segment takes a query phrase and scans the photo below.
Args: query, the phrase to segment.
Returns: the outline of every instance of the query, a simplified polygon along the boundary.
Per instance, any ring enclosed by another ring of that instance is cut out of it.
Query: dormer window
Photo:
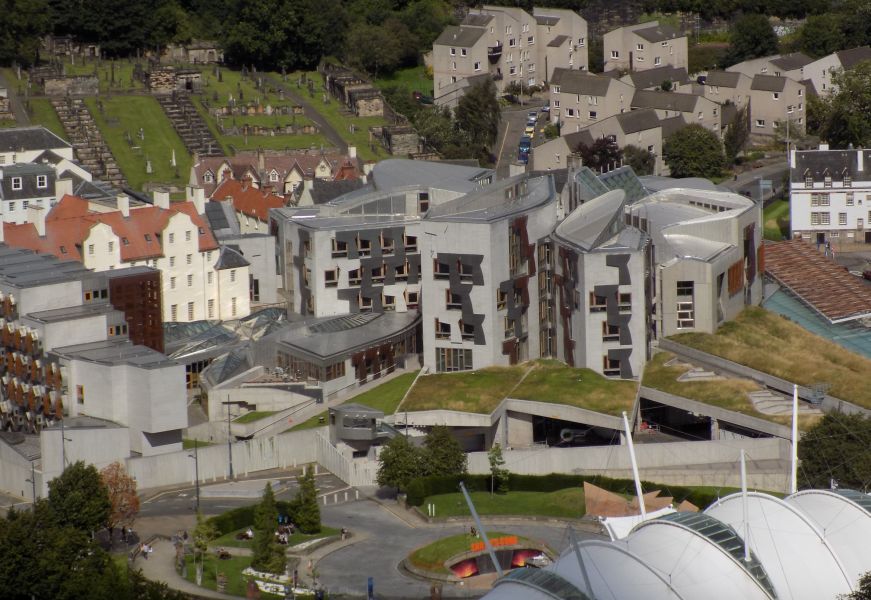
[[[845,172],[843,175],[843,187],[851,187],[852,181],[852,179],[849,173]]]
[[[826,173],[824,176],[824,187],[829,188],[833,187],[832,186],[832,178],[830,174]]]
[[[270,172],[269,177],[269,181],[272,182],[278,182],[279,178],[277,171],[274,171],[274,170]]]
[[[48,187],[48,177],[45,175],[38,175],[36,178],[36,185],[38,189],[44,189]]]
[[[23,189],[22,177],[11,177],[11,189],[14,191],[19,191]]]
[[[214,181],[214,176],[211,171],[207,171],[204,175],[202,180],[206,183],[213,183]]]

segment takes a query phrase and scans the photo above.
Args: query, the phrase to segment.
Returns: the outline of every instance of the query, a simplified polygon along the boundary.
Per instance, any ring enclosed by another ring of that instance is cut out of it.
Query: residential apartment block
[[[631,100],[632,108],[645,108],[654,110],[659,118],[664,119],[681,115],[687,123],[699,124],[720,136],[722,127],[722,106],[702,96],[684,93],[676,93],[660,91],[636,90]]]
[[[866,46],[836,52],[820,58],[803,67],[803,78],[807,85],[812,85],[817,94],[826,94],[837,90],[832,81],[832,75],[840,71],[850,70],[857,64],[863,61],[871,60],[871,47]]]
[[[790,225],[793,237],[819,244],[839,242],[871,244],[871,150],[857,149],[829,149],[825,143],[816,150],[793,150],[790,154]]]
[[[578,131],[596,122],[630,110],[634,89],[631,85],[614,78],[580,71],[559,68],[554,71],[554,75],[548,92],[551,109],[550,118],[552,123],[559,124],[562,135]]]
[[[148,333],[155,326],[153,305],[159,292],[158,272],[142,267],[100,273],[86,269],[80,263],[0,244],[0,328],[3,359],[0,363],[0,422],[5,430],[36,433],[61,419],[85,415],[110,421],[126,429],[123,458],[131,451],[147,455],[181,450],[181,430],[188,425],[183,367],[152,348],[135,344],[130,335],[162,344]]]
[[[70,161],[74,160],[72,145],[45,128],[40,126],[31,127],[0,129],[0,167],[17,163],[35,163],[42,154],[49,151]]]
[[[776,55],[751,59],[728,67],[725,71],[741,73],[750,77],[757,75],[779,76],[786,77],[795,81],[801,81],[807,79],[804,72],[805,67],[813,63],[813,59],[802,53],[798,52],[782,55]]]
[[[616,28],[603,36],[604,71],[642,71],[667,66],[688,69],[688,46],[687,37],[679,31],[668,25],[660,24],[656,21]]]
[[[532,15],[519,8],[486,6],[470,11],[460,25],[447,27],[435,41],[433,47],[434,94],[436,104],[454,104],[464,88],[463,80],[483,75],[492,77],[500,93],[509,85],[527,86],[540,85],[550,80],[556,68],[584,70],[588,67],[588,38],[586,21],[573,11],[547,8],[535,9]]]
[[[24,223],[27,219],[29,206],[37,207],[48,210],[54,206],[59,199],[56,195],[56,171],[52,166],[44,164],[38,164],[17,163],[0,167],[0,222],[9,223]]]
[[[127,267],[146,266],[157,268],[161,273],[163,321],[186,321],[239,318],[250,313],[249,271],[247,262],[231,247],[219,247],[203,215],[205,202],[201,188],[188,188],[189,200],[171,203],[167,192],[156,192],[153,204],[131,209],[127,195],[118,195],[114,211],[101,204],[94,206],[82,197],[66,196],[51,211],[30,206],[28,222],[21,225],[5,224],[5,240],[8,245],[54,255],[64,260],[74,260],[95,271],[108,271]]]

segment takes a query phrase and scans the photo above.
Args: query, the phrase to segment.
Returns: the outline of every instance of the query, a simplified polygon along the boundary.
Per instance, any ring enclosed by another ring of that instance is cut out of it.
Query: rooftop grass
[[[811,333],[781,316],[758,307],[747,307],[736,319],[721,326],[716,334],[692,333],[680,334],[671,338],[677,342],[804,386],[811,386],[822,381],[831,385],[828,394],[871,409],[871,360],[853,353],[834,343]]]
[[[475,508],[480,515],[545,516],[559,518],[581,518],[585,513],[585,502],[583,488],[579,487],[549,492],[514,491],[503,494],[491,494],[487,492],[470,492]],[[436,517],[471,516],[462,493],[455,493],[434,495],[426,498],[423,505],[436,504]]]
[[[111,96],[98,99],[92,97],[85,100],[102,134],[132,189],[141,190],[146,182],[168,183],[183,186],[189,182],[191,159],[181,139],[177,134],[156,99],[151,96]],[[146,173],[146,162],[151,159],[153,173]],[[146,139],[140,140],[137,134],[142,127]],[[175,149],[176,167],[171,166],[171,157]],[[131,136],[132,144],[128,143],[125,132]]]
[[[535,400],[570,405],[601,413],[619,416],[624,411],[630,410],[635,400],[637,386],[636,382],[609,379],[589,369],[569,367],[557,361],[549,360],[537,361],[535,367],[519,385],[509,394],[513,398]]]
[[[50,100],[43,98],[35,98],[28,101],[29,107],[29,114],[32,125],[41,125],[60,137],[65,140],[68,139],[66,133],[54,108],[51,104]]]
[[[278,411],[251,411],[233,420],[233,422],[241,424],[245,424],[254,422],[269,416],[273,414]]]
[[[464,533],[437,540],[412,552],[409,556],[409,561],[415,566],[432,572],[445,574],[450,572],[444,564],[448,559],[461,553],[470,551],[473,543],[484,540],[472,536],[468,533]],[[509,535],[514,535],[495,531],[487,531],[487,536],[492,539]],[[527,541],[525,537],[517,536],[519,542]]]
[[[768,240],[777,241],[781,241],[789,236],[790,226],[790,206],[787,200],[781,199],[773,202],[763,209],[763,215],[764,238]]]
[[[418,411],[441,409],[484,414],[490,414],[516,385],[529,366],[514,366],[512,367],[492,367],[469,372],[434,374],[420,377],[402,407],[403,410]]]
[[[203,441],[198,441],[193,439],[183,438],[183,449],[188,450],[186,449],[202,448],[213,445],[213,442]]]
[[[393,414],[406,392],[413,382],[418,373],[414,372],[400,375],[376,387],[370,389],[347,400],[346,403],[352,403],[361,404],[382,411],[386,415]],[[303,430],[325,425],[327,411],[323,411],[307,420],[294,426],[291,430]],[[324,417],[324,422],[320,422],[320,417]]]

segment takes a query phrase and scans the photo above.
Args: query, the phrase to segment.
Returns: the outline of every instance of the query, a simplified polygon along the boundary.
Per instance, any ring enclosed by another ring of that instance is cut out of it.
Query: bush
[[[597,476],[586,476],[554,473],[547,475],[523,475],[511,473],[509,477],[509,490],[514,491],[543,492],[547,493],[574,487],[582,487],[585,481],[609,491],[620,494],[635,495],[634,481],[630,479],[614,479]],[[407,488],[407,502],[409,506],[421,506],[427,497],[442,494],[455,493],[459,491],[459,482],[463,481],[468,491],[490,491],[490,475],[469,475],[464,477],[458,476],[425,477],[412,480]],[[643,490],[661,490],[663,496],[672,496],[676,505],[686,500],[701,508],[705,508],[717,499],[717,493],[705,490],[698,490],[681,486],[671,486],[652,482],[642,481]]]
[[[254,515],[257,504],[233,509],[219,515],[210,518],[206,521],[213,525],[217,530],[221,536],[237,530],[254,524]],[[294,521],[292,512],[291,503],[286,501],[277,501],[276,506],[280,515],[287,515]]]

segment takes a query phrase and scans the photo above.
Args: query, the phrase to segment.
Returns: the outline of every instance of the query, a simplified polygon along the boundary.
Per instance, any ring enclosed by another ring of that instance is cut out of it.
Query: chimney
[[[158,207],[162,209],[169,209],[170,200],[170,196],[168,191],[160,189],[157,189],[153,191],[154,206]]]
[[[242,180],[241,185],[241,189],[244,193],[248,190],[249,186],[251,183],[251,178],[247,176],[245,176]]]
[[[72,179],[63,178],[65,179],[57,179],[55,183],[55,197],[58,202],[63,199],[64,195],[73,195],[73,184]]]
[[[117,208],[121,213],[123,218],[129,218],[130,212],[129,197],[125,194],[118,194],[116,197],[116,204]]]
[[[356,159],[357,155],[357,150],[355,146],[348,146],[348,157],[352,159]]]
[[[188,201],[193,203],[196,209],[197,214],[205,214],[205,201],[204,188],[197,186],[187,186],[186,191],[186,196]]]
[[[857,172],[860,173],[864,171],[864,150],[860,147],[857,151]],[[856,179],[860,179],[859,178],[857,173]]]
[[[790,150],[789,163],[789,167],[791,168],[795,168],[796,166],[796,161],[797,151],[794,147]]]
[[[258,171],[262,174],[265,170],[265,152],[262,148],[258,148],[257,154],[258,164]]]
[[[29,222],[33,224],[37,232],[40,237],[45,237],[45,225],[46,211],[42,207],[30,205],[27,210],[27,217]]]
[[[821,142],[818,149],[821,150],[825,151],[829,150],[829,144],[827,143]]]

